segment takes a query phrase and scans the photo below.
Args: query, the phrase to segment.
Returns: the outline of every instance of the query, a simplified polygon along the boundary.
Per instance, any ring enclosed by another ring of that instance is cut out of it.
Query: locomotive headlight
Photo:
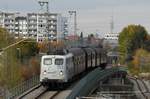
[[[45,75],[48,73],[45,71],[42,73]]]
[[[60,71],[60,75],[63,75],[63,73],[64,72]]]

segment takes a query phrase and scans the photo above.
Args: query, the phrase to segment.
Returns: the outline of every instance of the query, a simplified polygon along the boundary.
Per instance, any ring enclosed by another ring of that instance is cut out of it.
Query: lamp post
[[[20,48],[16,48],[18,57],[20,60],[20,62],[22,62],[21,53],[21,49]]]

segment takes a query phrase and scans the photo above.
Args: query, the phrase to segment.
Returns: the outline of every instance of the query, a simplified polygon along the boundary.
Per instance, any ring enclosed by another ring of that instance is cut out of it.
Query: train
[[[74,48],[57,50],[55,52],[46,54],[41,57],[41,64],[40,77],[40,81],[43,86],[48,86],[48,85],[57,83],[58,84],[63,84],[71,82],[74,78],[78,78],[81,74],[85,72],[93,69],[97,67],[102,67],[100,68],[104,69],[107,63],[107,54],[106,50],[101,47],[76,47],[78,48]]]

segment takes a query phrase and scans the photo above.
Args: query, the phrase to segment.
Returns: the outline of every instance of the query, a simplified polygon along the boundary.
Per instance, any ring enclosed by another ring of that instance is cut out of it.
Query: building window
[[[51,17],[52,19],[56,18],[53,14]]]

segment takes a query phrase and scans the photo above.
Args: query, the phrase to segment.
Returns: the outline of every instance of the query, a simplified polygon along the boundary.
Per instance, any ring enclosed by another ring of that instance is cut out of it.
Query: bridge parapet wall
[[[101,70],[101,68],[97,68],[91,72],[82,79],[80,80],[78,84],[74,87],[72,91],[67,98],[68,99],[75,99],[76,97],[85,96],[89,95],[96,87],[97,89],[98,84],[99,86],[100,81],[102,81],[109,77],[110,77],[115,74],[118,73],[124,75],[124,77],[125,77],[127,73],[125,68],[121,67],[114,67],[110,69]]]

